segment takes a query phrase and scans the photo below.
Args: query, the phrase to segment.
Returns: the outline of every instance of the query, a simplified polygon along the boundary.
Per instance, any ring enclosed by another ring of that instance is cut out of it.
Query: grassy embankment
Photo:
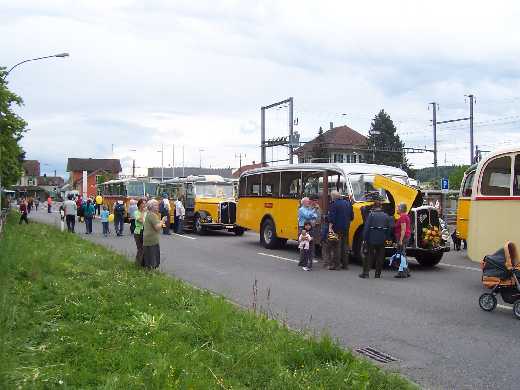
[[[114,252],[48,226],[38,224],[18,225],[15,216],[11,216],[0,247],[0,388],[134,388],[227,389],[234,388],[317,389],[321,388],[390,389],[415,388],[397,375],[385,373],[367,362],[355,358],[326,337],[318,339],[291,331],[275,321],[238,308],[222,299],[196,289],[180,281],[156,272],[145,272]]]

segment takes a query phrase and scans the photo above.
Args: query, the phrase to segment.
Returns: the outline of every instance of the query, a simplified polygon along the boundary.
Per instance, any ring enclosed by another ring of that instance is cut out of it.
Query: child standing
[[[103,206],[103,210],[101,211],[100,216],[102,224],[103,230],[103,235],[106,237],[109,233],[109,212],[107,208],[107,206]]]
[[[299,244],[298,248],[300,249],[300,262],[303,266],[304,271],[312,271],[312,264],[311,243],[312,239],[311,232],[312,226],[310,221],[305,221],[304,228],[301,232],[299,239]]]

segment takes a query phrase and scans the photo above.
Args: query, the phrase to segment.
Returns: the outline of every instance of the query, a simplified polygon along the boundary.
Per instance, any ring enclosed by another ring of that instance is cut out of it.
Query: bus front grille
[[[234,224],[236,220],[236,204],[233,202],[222,202],[220,205],[220,217],[221,221],[220,222],[224,224]]]

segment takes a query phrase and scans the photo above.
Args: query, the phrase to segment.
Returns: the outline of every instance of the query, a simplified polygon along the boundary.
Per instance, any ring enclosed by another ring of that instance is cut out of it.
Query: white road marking
[[[503,309],[512,310],[512,307],[499,304],[497,304],[497,307]]]
[[[194,240],[198,239],[197,238],[186,235],[179,234],[175,233],[173,233],[173,235],[184,238]]]
[[[443,263],[439,263],[440,266],[452,267],[455,268],[469,270],[474,271],[481,272],[481,268],[463,266],[451,264]]]
[[[295,259],[287,258],[271,254],[264,253],[260,252],[257,253],[257,254],[274,258],[281,260],[288,261],[292,262],[299,263],[299,259]],[[313,260],[313,263],[318,263],[318,261],[317,260]]]

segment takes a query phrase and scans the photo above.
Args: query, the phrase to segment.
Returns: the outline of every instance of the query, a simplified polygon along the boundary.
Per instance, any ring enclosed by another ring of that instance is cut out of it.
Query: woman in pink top
[[[406,248],[411,235],[411,222],[407,212],[407,208],[406,204],[402,203],[398,205],[398,209],[399,217],[395,223],[394,228],[394,233],[395,239],[401,251],[401,253],[405,254]]]

